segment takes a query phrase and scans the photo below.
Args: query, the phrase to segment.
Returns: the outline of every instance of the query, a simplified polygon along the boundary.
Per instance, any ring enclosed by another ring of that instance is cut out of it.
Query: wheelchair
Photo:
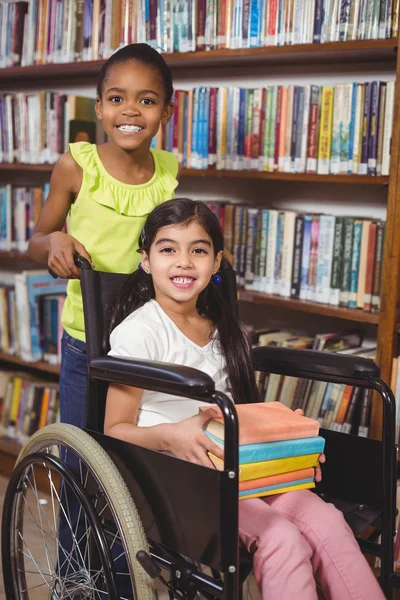
[[[251,557],[238,545],[238,422],[234,405],[226,395],[216,390],[210,377],[202,372],[183,366],[139,360],[128,360],[106,356],[103,341],[106,310],[115,291],[128,275],[96,272],[85,259],[78,257],[81,274],[88,361],[88,417],[86,430],[63,424],[49,425],[32,436],[20,453],[6,493],[2,519],[2,552],[3,574],[7,600],[32,600],[37,597],[58,600],[66,598],[99,598],[149,600],[156,598],[155,579],[160,576],[167,587],[170,598],[239,600],[242,596],[243,584],[251,571]],[[363,550],[380,559],[380,584],[387,598],[392,598],[396,482],[395,403],[392,391],[380,378],[380,371],[373,361],[357,357],[276,347],[260,347],[253,350],[254,370],[314,380],[348,384],[376,391],[383,404],[382,442],[322,429],[327,459],[317,493],[342,509]],[[189,463],[170,455],[149,450],[103,435],[106,391],[110,382],[189,397],[219,405],[223,413],[225,432],[224,470],[220,471]],[[221,293],[237,308],[235,274],[228,264],[221,266]],[[64,551],[59,536],[59,514],[70,527],[74,543],[74,553]],[[67,488],[75,498],[84,527],[78,531],[69,515]],[[133,595],[127,596],[120,590],[123,577],[127,578]],[[121,575],[118,561],[124,557],[129,570]],[[36,540],[29,538],[28,520],[36,533]],[[45,486],[49,501],[40,495]],[[169,572],[168,582],[159,573]],[[41,547],[41,556],[36,553],[35,544]],[[76,466],[71,468],[71,456]]]

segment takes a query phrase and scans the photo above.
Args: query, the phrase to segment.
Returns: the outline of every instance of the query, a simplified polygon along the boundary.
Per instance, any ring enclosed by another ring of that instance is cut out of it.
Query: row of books
[[[222,2],[215,0],[102,0],[37,0],[11,2],[2,0],[0,4],[0,67],[94,60],[108,57],[119,47],[135,42],[148,42],[163,52],[182,52],[230,48],[248,48],[264,46],[397,37],[398,30],[398,0],[229,0]]]
[[[257,373],[257,383],[262,399],[267,402],[279,401],[292,410],[301,408],[308,417],[315,419],[325,428],[368,437],[371,413],[371,391],[349,385],[328,383],[320,381],[312,381],[274,374]],[[306,348],[315,350],[359,356],[375,360],[376,348],[363,344],[363,333],[357,330],[338,333],[318,334],[314,336],[302,335],[292,331],[278,330],[260,332],[257,346],[281,346],[302,349]]]
[[[394,98],[394,81],[373,81],[365,83],[350,83],[338,84],[333,87],[313,85],[267,86],[259,89],[198,87],[190,91],[175,91],[175,108],[173,118],[158,134],[153,144],[175,153],[184,167],[198,169],[264,170],[270,172],[377,175],[389,175]]]
[[[54,163],[62,153],[68,150],[68,143],[76,141],[102,142],[101,135],[101,127],[97,125],[93,99],[72,95],[44,91],[30,94],[21,93],[0,95],[0,162],[40,163]]]
[[[59,388],[57,383],[44,381],[24,373],[6,370],[0,370],[0,435],[14,439],[21,443],[26,442],[31,435],[40,428],[59,420]]]
[[[217,216],[223,231],[226,249],[233,254],[238,286],[248,290],[345,307],[361,309],[368,312],[379,312],[385,226],[384,221],[318,214],[306,214],[270,209],[252,208],[236,204],[208,203],[210,207]]]
[[[50,185],[48,183],[41,187],[31,187],[13,186],[9,184],[0,187],[0,251],[8,251],[27,252],[28,242],[33,232],[34,227],[38,219],[41,208],[48,194]]]
[[[17,273],[6,271],[0,272],[0,347],[3,352],[18,356],[23,360],[29,362],[34,362],[42,360],[55,364],[60,363],[60,348],[62,329],[60,322],[61,313],[65,298],[66,290],[66,280],[60,279],[55,280],[44,269],[35,271],[24,271]]]

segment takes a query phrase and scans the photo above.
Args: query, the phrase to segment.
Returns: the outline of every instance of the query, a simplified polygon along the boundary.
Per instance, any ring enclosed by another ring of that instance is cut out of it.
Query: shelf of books
[[[34,386],[56,386],[60,348],[60,314],[65,295],[65,282],[52,280],[45,270],[34,270],[27,254],[27,243],[49,189],[48,182],[53,164],[82,131],[91,143],[105,141],[95,119],[93,99],[55,91],[59,88],[94,85],[103,61],[117,48],[131,42],[148,41],[160,50],[176,75],[199,79],[199,85],[175,90],[173,118],[154,138],[153,145],[175,153],[181,165],[180,177],[187,182],[204,179],[255,180],[260,187],[274,181],[274,189],[319,184],[318,189],[350,190],[355,194],[374,194],[386,200],[386,216],[374,217],[359,213],[331,214],[321,190],[318,210],[286,209],[276,193],[273,200],[254,204],[229,198],[209,204],[220,221],[227,249],[233,254],[240,302],[275,307],[292,314],[305,313],[343,320],[343,332],[316,336],[292,331],[260,332],[256,342],[361,354],[377,360],[384,379],[399,389],[397,333],[400,321],[398,298],[400,267],[400,205],[398,201],[400,180],[400,64],[398,60],[398,0],[360,2],[332,3],[332,11],[323,11],[319,0],[261,0],[251,3],[249,12],[242,10],[243,3],[214,2],[206,6],[205,1],[176,3],[171,19],[165,19],[161,0],[151,2],[147,13],[138,12],[137,5],[123,13],[113,9],[112,0],[104,0],[104,13],[83,14],[83,2],[77,2],[75,11],[67,10],[68,2],[51,12],[52,1],[44,4],[39,12],[39,0],[0,3],[0,88],[0,361],[5,368],[0,374],[0,435],[17,438],[16,444],[0,438],[0,452],[15,456],[17,446],[38,425],[57,420],[57,398],[49,392],[35,397]],[[263,377],[257,380],[264,399],[285,401],[289,407],[300,407],[326,427],[379,438],[381,425],[380,407],[369,395],[353,389],[315,385],[303,389],[288,378]],[[253,69],[259,87],[240,87],[240,75],[237,85],[224,86],[224,75]],[[306,65],[301,84],[268,82],[283,64],[285,73]],[[336,72],[333,84],[325,84],[309,65],[325,65]],[[360,75],[340,79],[340,64],[362,64]],[[216,87],[200,84],[210,69],[222,75]],[[363,327],[377,334],[373,347],[364,340]],[[1,373],[6,373],[8,384],[2,383]]]

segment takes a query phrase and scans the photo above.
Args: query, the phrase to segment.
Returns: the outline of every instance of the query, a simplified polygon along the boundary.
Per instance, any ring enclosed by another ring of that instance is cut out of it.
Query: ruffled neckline
[[[83,193],[87,194],[93,201],[122,215],[129,217],[146,217],[157,206],[163,202],[173,198],[175,189],[179,182],[173,174],[175,157],[166,151],[155,149],[151,149],[154,165],[154,174],[148,181],[142,184],[128,184],[121,182],[109,174],[101,160],[96,145],[85,142],[70,144],[70,150],[74,158],[82,168],[84,176]],[[79,197],[73,206],[77,209],[80,203]]]

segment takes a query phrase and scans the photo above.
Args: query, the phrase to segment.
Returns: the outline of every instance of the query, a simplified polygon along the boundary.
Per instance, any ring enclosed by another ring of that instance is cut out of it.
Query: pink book
[[[319,431],[319,423],[314,420],[296,413],[284,405],[279,402],[269,402],[265,403],[243,404],[236,405],[239,423],[239,444],[241,445],[311,437],[317,436]],[[210,420],[204,427],[207,431],[221,439],[224,439],[224,426],[222,417],[218,417]],[[209,406],[202,406],[199,410],[207,410]]]

